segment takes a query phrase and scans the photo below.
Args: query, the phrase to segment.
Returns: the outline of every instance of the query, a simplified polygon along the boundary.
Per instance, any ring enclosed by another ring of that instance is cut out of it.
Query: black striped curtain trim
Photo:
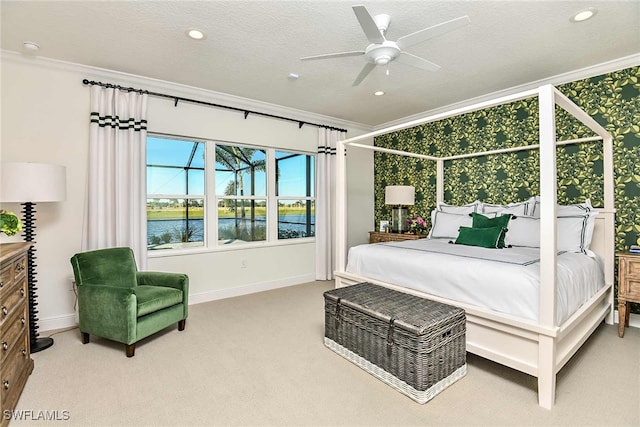
[[[327,146],[319,146],[318,149],[318,154],[322,154],[335,155],[336,153],[336,148],[334,148]]]
[[[96,112],[92,112],[90,122],[95,123],[100,127],[106,127],[117,128],[123,130],[128,130],[133,129],[134,131],[138,131],[147,130],[147,120],[143,119],[141,120],[137,120],[133,118],[122,119],[118,116],[113,116],[109,115],[101,116]]]

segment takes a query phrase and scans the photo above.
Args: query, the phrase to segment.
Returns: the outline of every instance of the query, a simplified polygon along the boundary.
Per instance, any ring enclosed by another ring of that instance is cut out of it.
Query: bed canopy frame
[[[556,375],[602,321],[613,325],[614,277],[614,224],[613,137],[584,111],[552,85],[545,85],[538,88],[433,115],[344,140],[338,142],[337,152],[347,154],[346,146],[418,158],[436,162],[437,201],[444,201],[444,161],[536,149],[540,150],[540,233],[541,237],[540,262],[539,317],[536,323],[480,307],[454,301],[346,272],[347,254],[346,155],[337,155],[336,184],[336,288],[367,281],[464,308],[467,315],[467,351],[534,376],[538,378],[538,402],[541,407],[551,409],[555,401]],[[604,208],[598,209],[591,249],[603,259],[605,286],[576,312],[561,324],[557,324],[556,315],[556,264],[557,260],[556,219],[557,187],[556,151],[558,145],[585,143],[602,140],[604,176]],[[431,122],[537,96],[539,100],[539,144],[444,157],[437,157],[369,145],[360,142],[377,136]],[[597,136],[561,141],[556,141],[555,105],[559,106],[594,132]]]

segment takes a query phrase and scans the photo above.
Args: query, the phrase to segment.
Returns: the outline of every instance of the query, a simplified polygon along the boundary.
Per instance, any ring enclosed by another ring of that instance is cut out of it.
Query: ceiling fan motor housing
[[[369,62],[374,63],[377,65],[386,65],[397,57],[402,52],[395,42],[387,40],[380,44],[372,44],[367,47],[365,51],[365,55],[369,61]]]

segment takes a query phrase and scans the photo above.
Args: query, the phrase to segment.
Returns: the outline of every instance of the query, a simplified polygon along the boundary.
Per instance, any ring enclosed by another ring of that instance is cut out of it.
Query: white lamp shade
[[[38,163],[4,162],[1,164],[0,201],[5,202],[16,202],[20,203],[29,202],[53,202],[64,201],[66,198],[66,168],[62,166]]]
[[[387,186],[385,189],[385,204],[390,205],[402,205],[406,206],[410,205],[414,205],[415,199],[415,186]]]

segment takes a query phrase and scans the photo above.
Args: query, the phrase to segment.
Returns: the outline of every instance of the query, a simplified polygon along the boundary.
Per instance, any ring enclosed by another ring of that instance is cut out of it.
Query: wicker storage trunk
[[[465,310],[368,283],[361,283],[355,285],[324,292],[325,304],[325,345],[391,386],[419,403],[425,403],[466,374],[465,319]]]

